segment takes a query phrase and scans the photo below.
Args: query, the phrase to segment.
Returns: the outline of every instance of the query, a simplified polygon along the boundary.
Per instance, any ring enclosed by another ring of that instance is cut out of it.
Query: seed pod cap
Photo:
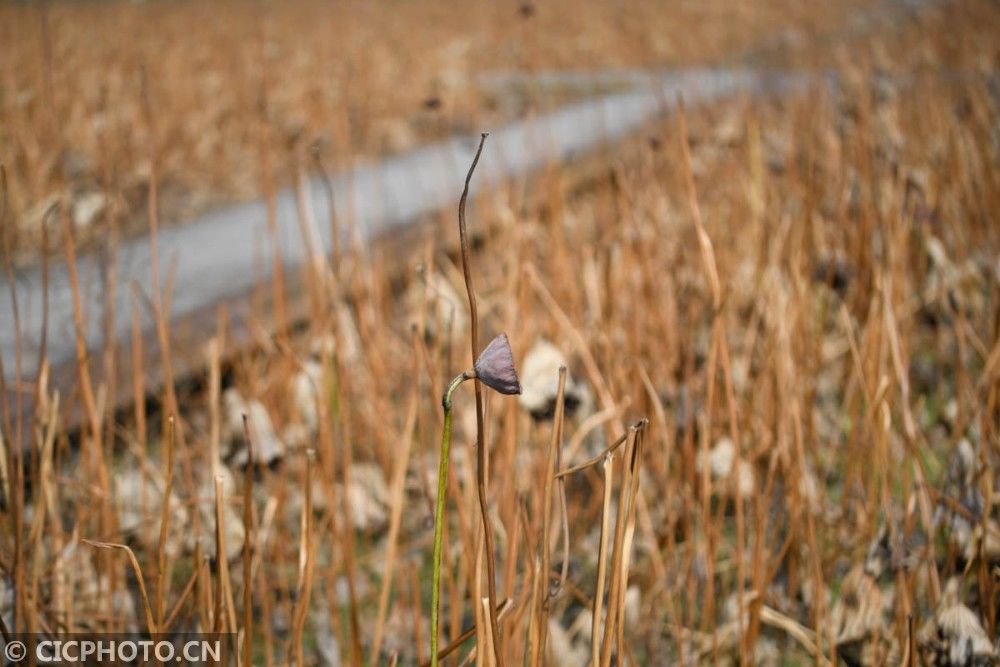
[[[502,394],[509,395],[521,394],[521,387],[514,364],[512,352],[506,334],[502,333],[493,339],[480,355],[474,365],[477,377],[486,385]]]

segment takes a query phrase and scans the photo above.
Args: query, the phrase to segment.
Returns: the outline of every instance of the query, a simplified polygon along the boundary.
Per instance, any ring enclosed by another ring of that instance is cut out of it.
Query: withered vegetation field
[[[458,222],[448,215],[404,255],[354,251],[302,268],[312,317],[300,329],[261,330],[252,349],[230,350],[224,312],[205,343],[205,373],[115,414],[107,397],[116,391],[145,396],[143,371],[126,387],[94,386],[83,372],[70,395],[52,395],[43,376],[26,386],[38,399],[34,421],[19,424],[8,407],[3,414],[2,620],[17,631],[222,629],[235,633],[244,664],[422,664],[430,659],[431,560],[443,393],[449,380],[472,366],[470,330],[478,324],[478,348],[506,331],[523,391],[517,398],[484,391],[489,541],[482,532],[473,383],[456,391],[442,570],[442,640],[449,662],[524,664],[995,664],[1000,573],[1000,173],[999,8],[974,0],[927,8],[899,23],[848,38],[823,55],[804,47],[796,62],[831,67],[837,78],[779,98],[738,98],[675,116],[592,159],[594,176],[581,184],[556,165],[533,180],[529,202],[522,184],[482,196],[473,208],[473,253],[466,263],[457,251]],[[310,137],[341,126],[337,155],[376,154],[382,144],[354,124],[409,116],[436,84],[402,54],[380,77],[377,54],[412,36],[412,53],[443,54],[458,39],[475,57],[440,56],[442,69],[462,61],[463,77],[513,61],[497,44],[533,44],[524,66],[649,65],[725,56],[695,43],[707,22],[671,23],[667,14],[643,3],[621,17],[603,4],[538,6],[534,18],[473,3],[462,20],[432,2],[394,6],[338,6],[344,44],[323,40],[303,26],[332,9],[235,5],[226,27],[207,12],[195,30],[210,34],[182,55],[137,39],[180,79],[197,58],[228,58],[247,84],[228,93],[256,105],[261,47],[300,53],[268,76],[310,82],[287,69],[353,61],[371,94],[338,84],[283,101]],[[279,150],[278,86],[268,84],[267,123],[234,113],[230,127],[185,95],[169,95],[160,74],[149,77],[164,181],[219,172],[214,192],[253,192],[261,160],[305,159]],[[6,164],[20,206],[58,182],[54,144],[38,144]],[[750,11],[727,6],[729,45],[764,36],[774,16],[814,25],[788,7]],[[169,4],[112,8],[126,25],[179,31]],[[486,117],[482,99],[462,93],[444,100],[440,129]],[[215,133],[202,156],[174,117],[234,130],[236,147]],[[274,13],[266,35],[232,49],[210,46],[233,24],[254,36],[262,13]],[[142,167],[142,138],[92,163]],[[117,121],[134,139],[144,131],[140,100],[122,86],[129,110]],[[563,25],[604,26],[585,58]],[[49,30],[58,34],[62,12],[96,16],[104,5],[53,8]],[[486,620],[489,561],[495,566],[496,633]],[[68,433],[58,416],[69,407],[85,414],[81,429]],[[663,20],[667,52],[640,42]],[[479,317],[470,317],[463,268],[473,275]],[[225,169],[252,155],[243,177]],[[141,356],[141,337],[118,352]],[[369,11],[390,16],[378,31]],[[332,92],[361,96],[345,106]]]
[[[776,48],[806,44],[812,35],[844,25],[848,9],[867,6],[863,0],[852,0],[841,8],[772,0],[752,8],[725,1],[681,3],[667,12],[656,2],[632,2],[627,12],[603,1],[527,3],[472,1],[454,6],[434,0],[335,3],[301,0],[279,3],[101,2],[0,5],[0,153],[8,170],[10,206],[16,233],[10,242],[27,261],[36,256],[43,216],[52,205],[67,197],[82,239],[106,239],[109,229],[141,231],[149,225],[145,203],[155,162],[161,219],[166,224],[187,220],[222,202],[261,196],[274,186],[289,183],[296,168],[315,169],[314,147],[329,168],[346,168],[360,159],[383,156],[456,133],[468,133],[598,92],[583,85],[535,87],[530,82],[491,86],[491,75],[552,70],[578,71],[678,66],[728,61],[763,44]]]

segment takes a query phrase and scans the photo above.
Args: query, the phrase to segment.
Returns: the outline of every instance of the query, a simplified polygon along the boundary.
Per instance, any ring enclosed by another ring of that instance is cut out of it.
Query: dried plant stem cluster
[[[752,8],[734,8],[722,0],[666,12],[653,0],[634,2],[624,23],[614,7],[593,0],[552,2],[529,18],[514,5],[499,7],[487,0],[473,0],[455,8],[433,0],[418,0],[403,6],[390,2],[329,4],[312,0],[295,0],[266,7],[231,4],[222,8],[172,2],[164,5],[121,2],[0,6],[0,72],[1,154],[10,171],[12,246],[23,260],[39,256],[39,221],[52,202],[67,196],[81,243],[99,245],[112,228],[134,232],[149,229],[142,202],[153,179],[147,168],[142,87],[157,109],[163,142],[158,177],[164,222],[181,222],[221,201],[260,196],[263,171],[290,186],[300,157],[288,147],[316,137],[331,165],[398,152],[479,125],[492,125],[538,107],[550,108],[589,91],[514,86],[497,90],[482,84],[491,76],[518,70],[598,69],[613,61],[620,67],[658,66],[666,59],[677,65],[733,56],[789,28],[810,34],[845,21],[844,5],[863,6],[863,0],[850,0],[835,7],[805,7],[791,0],[772,0]],[[586,37],[579,42],[546,38],[555,30]]]

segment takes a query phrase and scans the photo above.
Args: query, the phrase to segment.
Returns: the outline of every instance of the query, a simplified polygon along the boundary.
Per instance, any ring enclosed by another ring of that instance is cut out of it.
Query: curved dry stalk
[[[629,434],[638,425],[633,425],[629,430],[604,449],[600,454],[588,460],[556,473],[554,477],[558,479],[565,477],[602,462],[618,448],[626,442]]]
[[[488,514],[488,502],[486,484],[486,444],[484,436],[484,414],[481,382],[477,379],[475,385],[477,431],[476,453],[477,461],[477,487],[485,544],[488,584],[488,605],[486,609],[492,633],[492,642],[497,665],[503,667],[503,662],[500,649],[500,635],[495,613],[496,603],[495,565],[493,534]],[[477,302],[471,272],[469,246],[465,212],[471,179],[479,160],[488,133],[482,133],[477,151],[466,177],[459,205],[459,230],[463,272],[470,308],[470,338],[472,359],[476,358],[479,352],[478,337],[478,317]]]
[[[111,549],[124,551],[128,558],[132,569],[136,578],[142,603],[148,630],[152,634],[156,634],[158,625],[154,619],[148,595],[146,589],[143,574],[138,562],[133,551],[129,546],[122,544],[97,541],[86,539],[81,539],[82,543],[101,549]]]
[[[822,654],[816,641],[816,634],[811,630],[803,626],[794,620],[772,608],[765,605],[761,607],[761,620],[767,625],[783,631],[796,641],[812,656],[816,659],[819,665],[832,667],[832,663]]]

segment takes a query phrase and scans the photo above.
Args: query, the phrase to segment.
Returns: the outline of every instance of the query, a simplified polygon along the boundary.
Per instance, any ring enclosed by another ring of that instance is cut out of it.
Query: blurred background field
[[[40,216],[50,202],[68,192],[77,203],[79,223],[101,223],[100,196],[113,195],[110,203],[129,231],[144,229],[143,203],[150,175],[149,134],[155,132],[163,218],[171,222],[187,220],[219,203],[263,195],[262,170],[267,164],[275,181],[288,184],[297,157],[293,147],[319,141],[330,166],[346,167],[361,159],[376,158],[457,133],[466,134],[600,92],[586,85],[543,86],[526,79],[504,86],[490,85],[491,75],[553,71],[629,70],[731,62],[768,47],[795,54],[815,34],[843,26],[850,9],[866,4],[853,0],[835,7],[778,1],[749,6],[728,2],[681,2],[667,11],[657,2],[636,2],[625,11],[608,2],[522,3],[469,2],[454,6],[434,1],[355,3],[296,2],[280,3],[53,3],[44,8],[7,2],[0,9],[3,124],[0,140],[8,169],[11,212],[27,238],[16,246],[29,256]],[[144,95],[153,117],[143,114]]]
[[[2,224],[4,290],[41,265],[63,266],[95,252],[111,274],[120,239],[147,235],[152,210],[159,226],[194,224],[205,211],[270,194],[321,168],[340,173],[446,137],[472,135],[635,84],[629,74],[703,65],[808,74],[812,82],[779,94],[739,94],[665,115],[624,140],[479,194],[470,210],[480,346],[507,331],[525,392],[516,398],[487,393],[485,431],[500,637],[487,630],[487,560],[477,494],[476,417],[471,386],[458,391],[445,538],[442,647],[453,645],[448,664],[643,665],[710,664],[995,665],[1000,587],[1000,97],[1000,7],[985,0],[926,3],[543,2],[509,3],[374,2],[64,3],[0,5],[0,159],[6,176]],[[454,207],[392,239],[325,252],[256,286],[246,319],[220,306],[192,332],[171,324],[171,284],[136,295],[134,309],[153,313],[158,327],[91,347],[77,329],[47,333],[76,340],[78,357],[64,369],[22,364],[20,351],[3,349],[1,615],[4,631],[228,630],[242,664],[424,664],[429,658],[430,557],[443,391],[450,378],[471,367],[469,311]],[[608,76],[545,78],[556,71]],[[75,311],[76,320],[110,315]]]

